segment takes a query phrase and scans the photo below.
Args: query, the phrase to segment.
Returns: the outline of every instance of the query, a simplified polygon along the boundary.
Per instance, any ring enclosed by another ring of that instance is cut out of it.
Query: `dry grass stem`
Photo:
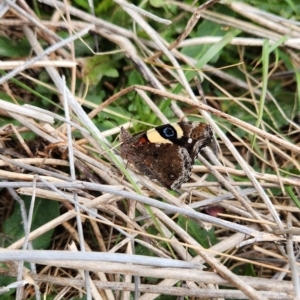
[[[154,7],[151,1],[137,6],[122,0],[112,1],[106,9],[117,15],[101,18],[106,0],[102,2],[89,13],[65,1],[39,0],[43,11],[39,16],[26,1],[5,0],[0,5],[0,44],[26,41],[26,55],[9,57],[0,46],[1,91],[0,100],[0,188],[2,241],[0,279],[12,276],[16,283],[0,288],[0,294],[16,287],[16,299],[34,298],[41,299],[42,294],[67,299],[85,294],[87,299],[131,299],[149,300],[168,295],[197,299],[300,299],[298,247],[300,240],[299,202],[300,188],[299,92],[299,74],[300,24],[240,2],[210,0],[198,7],[179,1],[167,1],[163,5],[167,16],[173,16],[174,11],[178,12],[176,18],[164,18],[160,15],[162,7]],[[192,120],[208,123],[213,130],[217,144],[203,150],[196,161],[191,178],[176,191],[170,191],[158,182],[141,174],[120,157],[118,135],[122,128],[144,128],[178,120]],[[205,24],[214,28],[214,35],[201,36],[200,32]],[[288,111],[282,102],[282,92],[292,108]],[[236,54],[237,58],[230,58],[224,48]],[[268,61],[262,54],[268,52]]]

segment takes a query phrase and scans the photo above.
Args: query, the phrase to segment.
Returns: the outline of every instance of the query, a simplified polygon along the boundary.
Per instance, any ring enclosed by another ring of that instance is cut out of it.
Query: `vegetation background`
[[[1,244],[6,250],[2,255],[0,273],[1,299],[61,299],[176,299],[180,297],[203,299],[300,299],[298,249],[299,236],[300,154],[300,58],[300,4],[294,0],[244,1],[147,1],[95,0],[92,4],[85,0],[67,1],[6,1],[0,3],[0,162]],[[213,128],[219,149],[217,157],[208,149],[198,158],[191,181],[183,185],[179,192],[169,191],[123,164],[118,155],[118,134],[122,125],[134,133],[168,122],[176,122],[184,118],[209,123]],[[23,104],[31,105],[25,113]],[[198,264],[205,264],[203,271]]]

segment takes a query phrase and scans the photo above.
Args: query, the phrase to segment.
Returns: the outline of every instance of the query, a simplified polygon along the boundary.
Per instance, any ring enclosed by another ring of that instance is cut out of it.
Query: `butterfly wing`
[[[182,183],[187,181],[189,179],[192,167],[192,160],[187,150],[182,147],[172,143],[155,143],[149,142],[145,133],[139,134],[130,138],[129,138],[127,130],[124,136],[121,136],[121,142],[126,134],[128,139],[125,139],[120,147],[122,157],[132,164],[143,174],[162,183],[164,185],[172,189],[176,189],[180,187]]]
[[[122,157],[135,166],[140,172],[149,177],[157,180],[169,188],[176,189],[189,179],[194,161],[201,149],[211,143],[213,135],[210,126],[203,123],[193,122],[182,122],[162,125],[133,136],[122,127],[120,138],[122,143],[120,147]]]

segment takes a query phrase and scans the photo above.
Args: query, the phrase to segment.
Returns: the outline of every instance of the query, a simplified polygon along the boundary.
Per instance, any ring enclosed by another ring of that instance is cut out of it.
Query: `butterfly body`
[[[120,140],[121,140],[120,152],[122,157],[135,166],[138,171],[150,178],[158,180],[161,183],[171,189],[177,189],[190,178],[192,167],[197,156],[201,149],[211,143],[213,135],[211,127],[206,124],[197,122],[183,121],[177,123],[161,125],[150,130],[133,135],[123,128],[121,128]]]

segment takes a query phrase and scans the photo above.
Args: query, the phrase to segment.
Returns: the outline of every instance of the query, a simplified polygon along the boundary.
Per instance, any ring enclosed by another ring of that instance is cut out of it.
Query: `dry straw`
[[[9,94],[9,80],[18,76],[43,84],[25,73],[32,68],[42,68],[48,75],[54,85],[50,88],[58,94],[64,116],[35,107],[23,107],[0,100],[0,112],[21,123],[18,127],[8,124],[0,129],[0,148],[5,148],[5,141],[15,135],[27,155],[20,157],[11,149],[2,149],[0,156],[0,188],[7,188],[13,199],[22,204],[19,194],[32,196],[32,209],[36,197],[60,202],[64,208],[60,216],[34,230],[30,230],[31,223],[25,212],[23,216],[25,237],[13,242],[0,254],[7,267],[0,269],[2,275],[16,277],[17,299],[25,298],[24,280],[35,288],[35,299],[41,299],[40,287],[45,291],[49,285],[60,291],[56,299],[86,293],[88,299],[121,299],[118,292],[122,292],[122,299],[153,299],[160,295],[169,295],[204,298],[261,299],[300,299],[298,264],[292,244],[299,241],[299,220],[292,214],[299,211],[286,196],[285,185],[299,192],[300,178],[289,174],[281,175],[276,164],[262,159],[259,171],[253,169],[249,162],[227,136],[217,119],[225,119],[234,127],[255,135],[261,151],[268,151],[279,156],[299,170],[300,147],[276,132],[270,134],[265,123],[259,128],[199,101],[182,66],[182,62],[217,87],[217,83],[209,77],[209,73],[245,91],[244,99],[251,101],[262,94],[262,87],[254,81],[237,80],[223,71],[208,65],[197,68],[195,60],[179,52],[179,48],[206,43],[229,43],[242,46],[262,46],[262,38],[270,40],[270,46],[280,42],[294,58],[299,49],[300,25],[237,2],[219,4],[244,16],[242,20],[209,10],[217,1],[210,1],[197,8],[175,1],[168,3],[179,7],[183,12],[192,14],[185,28],[173,44],[169,44],[149,25],[148,18],[164,24],[168,21],[153,15],[124,1],[115,1],[151,39],[146,41],[133,32],[68,5],[66,1],[40,0],[43,4],[54,8],[53,21],[39,19],[23,0],[16,3],[7,0],[0,4],[1,17],[8,11],[14,12],[13,17],[0,19],[0,25],[8,30],[11,25],[20,28],[32,47],[32,57],[22,61],[0,62],[0,68],[10,70],[0,78],[0,82]],[[167,192],[165,188],[128,168],[106,137],[119,132],[119,126],[107,132],[100,132],[91,119],[103,112],[115,114],[130,126],[130,120],[109,108],[130,91],[136,91],[154,115],[164,123],[169,121],[152,99],[157,94],[161,99],[170,99],[170,109],[179,120],[187,117],[179,104],[184,103],[211,125],[222,149],[218,158],[209,150],[198,158],[203,164],[195,166],[192,181],[183,185],[180,194]],[[89,31],[116,45],[136,67],[148,85],[130,87],[115,94],[99,106],[74,93],[77,73],[73,42],[83,38]],[[219,37],[187,38],[202,17],[222,25],[238,28],[241,32],[252,34],[252,38],[227,36],[228,40]],[[182,228],[177,221],[178,216],[186,217],[208,230],[214,227],[218,242],[205,249],[186,228]],[[61,158],[36,156],[20,135],[24,130],[34,133],[48,144],[46,150],[60,152]],[[52,229],[59,229],[67,233],[53,239],[53,250],[32,250],[31,241]],[[237,275],[231,270],[241,264],[251,264],[261,271],[258,278]],[[227,209],[217,217],[198,212],[199,208],[213,204]],[[169,92],[163,84],[170,77],[184,88],[179,95]],[[70,68],[72,74],[70,91],[57,68]],[[285,201],[273,203],[273,194],[267,189],[277,187]],[[226,97],[243,107],[243,103],[223,87],[218,87]],[[64,40],[55,33],[57,28],[66,28],[71,35]],[[138,244],[152,252],[152,256],[137,255]],[[259,153],[243,140],[239,143],[258,157]],[[294,131],[299,133],[299,126],[286,117]],[[89,223],[94,240],[85,231],[85,223]],[[157,284],[144,284],[149,277],[158,279]],[[42,38],[50,45],[45,51],[40,43]],[[81,136],[75,140],[72,132],[76,129]],[[31,272],[24,266],[24,262],[31,262]],[[157,230],[157,236],[149,233],[149,227]],[[88,116],[83,107],[93,109]],[[162,54],[167,58],[168,66],[161,59]],[[269,101],[276,101],[272,95],[267,94]],[[208,174],[213,174],[213,180],[207,180]],[[0,292],[4,292],[13,286],[6,286]],[[95,239],[98,246],[97,252],[93,246]],[[208,267],[202,271],[202,263]]]

